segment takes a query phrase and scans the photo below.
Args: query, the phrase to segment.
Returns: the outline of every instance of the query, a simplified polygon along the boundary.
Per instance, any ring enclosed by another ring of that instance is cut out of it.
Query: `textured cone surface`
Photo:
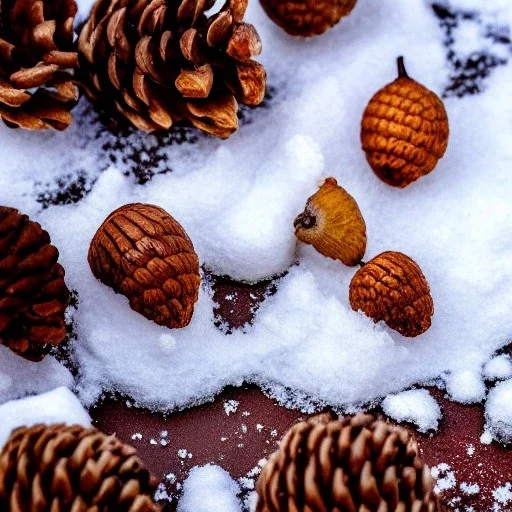
[[[356,201],[343,188],[339,186],[334,178],[328,178],[316,194],[309,198],[304,212],[298,216],[294,223],[296,230],[296,237],[304,243],[310,244],[323,255],[340,261],[349,266],[355,266],[361,261],[365,253],[367,240],[365,222]]]
[[[266,85],[265,69],[251,58],[261,53],[261,42],[254,27],[243,22],[248,0],[227,0],[219,12],[209,17],[205,12],[216,4],[215,0],[97,0],[90,17],[82,30],[79,40],[81,79],[89,97],[112,114],[118,113],[139,129],[149,131],[169,129],[175,122],[186,121],[206,132],[221,138],[228,138],[238,127],[238,102],[254,107],[263,101]]]
[[[73,23],[77,8],[74,0],[3,0],[0,4],[0,116],[8,126],[36,130],[52,127],[61,130],[69,126],[72,120],[70,109],[76,104],[79,95],[78,88],[73,81],[74,70],[78,65],[78,55],[73,50]]]
[[[278,25],[291,35],[306,37],[318,35],[322,34],[335,25],[344,17],[350,14],[355,5],[357,0],[260,0],[263,7],[268,16]]]
[[[426,331],[431,326],[431,318],[434,312],[434,307],[429,285],[420,268],[410,257],[398,252],[386,252],[379,255],[363,266],[354,276],[350,285],[350,303],[353,309],[362,311],[376,322],[383,320],[390,327],[406,337],[415,337]]]
[[[199,263],[192,243],[185,231],[177,221],[161,208],[146,204],[131,204],[122,207],[112,213],[101,226],[92,240],[88,258],[91,269],[96,278],[128,298],[132,309],[158,324],[171,328],[181,328],[189,324],[192,317],[200,286]]]
[[[432,512],[440,510],[439,499],[433,492],[434,484],[429,469],[420,458],[417,443],[406,430],[366,415],[329,421],[324,416],[297,424],[286,435],[278,451],[273,454],[263,469],[257,485],[259,500],[256,508],[257,512],[294,512],[298,511],[375,512],[393,511],[408,512]]]
[[[400,77],[376,93],[367,106],[362,119],[361,140],[368,162],[377,176],[390,185],[402,188],[431,172],[446,152],[449,135],[449,127],[447,113],[441,100],[435,93],[408,77],[404,70]]]
[[[134,448],[124,444],[112,436],[108,436],[94,429],[86,429],[80,426],[49,425],[37,425],[30,428],[21,428],[14,431],[0,454],[0,511],[5,512],[157,512],[158,508],[153,503],[150,497],[154,487],[149,473],[144,467]]]
[[[52,347],[59,344],[65,339],[66,333],[64,314],[69,301],[69,292],[64,281],[64,268],[57,262],[59,254],[57,249],[50,242],[50,236],[40,225],[14,209],[0,206],[0,343],[27,359],[35,361],[42,360]]]

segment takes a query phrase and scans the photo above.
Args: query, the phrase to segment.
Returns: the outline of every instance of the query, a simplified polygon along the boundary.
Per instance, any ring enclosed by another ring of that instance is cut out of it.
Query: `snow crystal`
[[[224,469],[214,465],[206,465],[199,467],[194,467],[190,472],[188,477],[183,484],[183,494],[178,503],[177,512],[241,512],[241,504],[236,496],[240,490],[238,485]]]
[[[486,427],[491,433],[495,439],[505,442],[512,442],[512,379],[498,384],[490,391],[485,407]]]
[[[7,402],[0,406],[0,449],[5,443],[13,430],[19,427],[26,426],[31,426],[37,424],[47,424],[64,423],[68,425],[78,424],[87,427],[91,426],[91,421],[89,416],[73,393],[65,387],[61,387],[49,392],[35,396]]]
[[[475,495],[479,493],[480,491],[480,487],[479,485],[475,483],[470,483],[464,482],[460,484],[460,488],[463,493],[467,495]]]
[[[508,379],[512,377],[512,361],[509,355],[503,354],[491,359],[484,367],[484,376],[486,379],[491,381]]]
[[[497,488],[492,492],[494,499],[499,503],[503,505],[507,505],[508,503],[512,501],[512,485],[509,481],[505,485]]]
[[[439,493],[447,490],[452,489],[456,486],[456,481],[455,474],[450,465],[445,463],[441,463],[431,469],[431,473],[434,479],[436,480],[435,491]]]
[[[224,401],[224,408],[226,415],[230,415],[236,413],[239,405],[239,402],[235,400]]]
[[[441,410],[438,403],[426,389],[413,389],[394,395],[390,395],[383,400],[382,407],[385,413],[396,421],[402,422],[406,421],[417,425],[420,432],[425,432],[429,430],[437,430],[439,421],[441,418]]]
[[[45,226],[59,250],[69,287],[77,292],[78,300],[71,351],[79,370],[77,388],[84,405],[93,404],[104,391],[117,391],[139,405],[162,410],[182,408],[208,400],[230,384],[255,383],[287,405],[312,410],[319,405],[353,409],[446,374],[449,395],[464,402],[483,400],[482,367],[512,336],[508,313],[512,310],[511,161],[509,101],[512,66],[498,66],[486,80],[486,91],[479,95],[445,98],[451,129],[448,151],[434,172],[402,191],[388,186],[374,176],[359,145],[360,117],[373,93],[396,76],[395,58],[404,53],[410,75],[441,95],[451,78],[442,33],[430,3],[422,0],[382,0],[378,2],[359,2],[351,15],[322,37],[306,40],[288,37],[266,17],[258,2],[250,2],[246,20],[257,25],[265,47],[261,60],[267,68],[271,93],[264,108],[245,112],[241,130],[226,142],[198,135],[176,139],[140,134],[118,137],[99,124],[85,100],[75,109],[75,123],[66,132],[29,133],[0,126],[0,203],[17,207]],[[163,207],[181,222],[193,241],[203,269],[249,282],[282,276],[275,284],[278,291],[257,310],[254,325],[228,336],[215,326],[215,302],[205,281],[190,326],[172,332],[131,311],[126,299],[94,279],[87,262],[88,245],[98,226],[115,207],[132,202],[149,202]],[[350,309],[348,287],[355,270],[324,258],[294,239],[293,220],[326,176],[332,176],[357,199],[368,226],[367,260],[385,250],[404,251],[419,263],[431,286],[436,311],[430,331],[412,341]],[[0,401],[72,383],[70,374],[51,357],[38,365],[25,364],[0,346]],[[465,37],[459,33],[459,49],[488,43],[477,29]],[[141,179],[127,162],[132,153],[151,163]],[[495,0],[497,20],[512,20],[509,0]],[[80,19],[85,16],[92,2],[80,0]],[[462,6],[473,3],[480,9],[481,0],[459,0]],[[79,191],[67,198],[71,183]],[[158,152],[158,161],[152,161],[151,148]]]

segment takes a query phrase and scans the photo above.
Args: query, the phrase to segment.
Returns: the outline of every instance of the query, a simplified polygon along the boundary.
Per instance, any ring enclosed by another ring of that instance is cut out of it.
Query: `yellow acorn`
[[[378,177],[388,184],[396,187],[403,188],[432,171],[443,156],[447,148],[449,133],[448,117],[442,101],[436,94],[409,77],[405,69],[403,57],[398,57],[398,78],[376,93],[367,106],[362,119],[361,134],[361,142],[370,166]]]
[[[294,225],[297,238],[303,242],[311,245],[319,252],[325,256],[334,259],[339,260],[348,266],[356,266],[362,259],[365,253],[367,240],[366,233],[366,225],[357,203],[354,198],[338,185],[336,179],[328,177],[319,190],[308,199],[304,212],[295,219]]]

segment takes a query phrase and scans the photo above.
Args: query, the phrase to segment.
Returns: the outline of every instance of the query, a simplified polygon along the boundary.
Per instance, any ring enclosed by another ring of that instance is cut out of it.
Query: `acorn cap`
[[[294,225],[296,229],[295,233],[298,239],[307,244],[311,244],[319,252],[327,257],[341,261],[348,266],[356,266],[364,256],[367,241],[366,232],[366,224],[355,199],[337,184],[336,178],[327,178],[319,190],[308,199],[304,212],[295,219]]]
[[[408,76],[405,67],[403,57],[398,57],[398,78],[375,94],[370,101],[363,115],[361,126],[361,142],[368,162],[377,176],[391,186],[403,188],[432,171],[444,155],[448,145],[449,131],[448,117],[442,101],[436,94]]]
[[[406,337],[415,337],[428,330],[431,324],[431,319],[434,313],[434,307],[429,285],[419,266],[410,258],[403,253],[387,251],[377,256],[362,267],[354,276],[351,282],[349,291],[350,303],[354,311],[361,310],[376,322],[383,321],[390,327]]]

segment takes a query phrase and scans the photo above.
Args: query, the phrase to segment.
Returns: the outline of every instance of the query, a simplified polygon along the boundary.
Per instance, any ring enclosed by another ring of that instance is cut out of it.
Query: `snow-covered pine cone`
[[[109,113],[119,113],[139,129],[150,131],[170,129],[176,122],[187,121],[203,131],[221,138],[227,138],[238,129],[238,102],[252,106],[258,105],[263,101],[266,85],[265,69],[251,58],[261,53],[261,42],[254,27],[243,22],[248,0],[227,0],[218,13],[208,16],[205,12],[214,6],[216,0],[97,0],[90,17],[80,33],[79,46],[82,83],[90,99],[100,104]]]
[[[112,436],[108,436],[97,430],[76,426],[53,425],[49,426],[37,425],[29,428],[25,427],[15,430],[0,453],[0,511],[5,512],[158,512],[151,498],[154,488],[154,481],[138,456],[135,449]]]
[[[52,347],[59,344],[65,339],[66,333],[64,314],[69,301],[69,292],[64,280],[64,269],[57,261],[60,252],[50,242],[50,235],[37,224],[15,209],[6,207],[0,207],[0,343],[27,359],[34,361],[41,361]]]
[[[61,130],[68,127],[72,120],[70,109],[75,105],[79,95],[78,87],[73,82],[74,69],[78,66],[78,54],[74,51],[73,38],[73,23],[77,8],[75,0],[3,0],[0,4],[0,117],[9,126],[35,130],[52,127]]]
[[[367,415],[361,414],[339,420],[323,415],[295,425],[285,436],[278,451],[273,454],[263,469],[257,485],[258,495],[257,512],[288,512],[300,510],[362,512],[400,511],[405,512],[432,512],[441,510],[439,497],[434,494],[434,482],[429,469],[420,458],[417,443],[405,429]]]

